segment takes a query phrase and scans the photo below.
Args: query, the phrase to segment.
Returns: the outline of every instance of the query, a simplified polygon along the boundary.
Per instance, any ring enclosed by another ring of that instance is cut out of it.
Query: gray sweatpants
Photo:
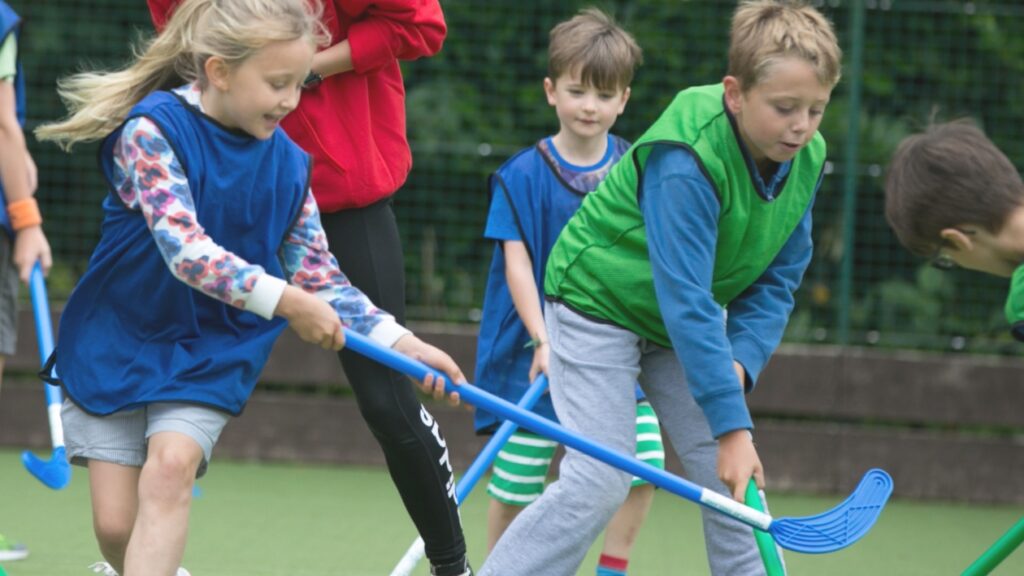
[[[688,480],[726,495],[728,491],[717,475],[717,443],[711,436],[707,421],[689,391],[682,368],[672,350],[651,344],[626,329],[586,319],[560,304],[546,303],[545,314],[551,348],[549,371],[552,398],[556,412],[564,427],[625,454],[635,452],[635,383],[639,380],[684,466]],[[542,496],[522,512],[503,535],[479,572],[479,576],[573,576],[593,543],[628,495],[631,475],[569,448],[561,463],[558,480],[547,487]],[[702,508],[705,544],[713,576],[756,576],[765,574],[750,527],[722,514]]]

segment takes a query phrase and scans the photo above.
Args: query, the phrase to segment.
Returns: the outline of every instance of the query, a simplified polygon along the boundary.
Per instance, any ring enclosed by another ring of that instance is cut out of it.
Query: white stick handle
[[[418,536],[390,574],[390,576],[409,576],[416,567],[419,562],[424,556],[424,541]]]

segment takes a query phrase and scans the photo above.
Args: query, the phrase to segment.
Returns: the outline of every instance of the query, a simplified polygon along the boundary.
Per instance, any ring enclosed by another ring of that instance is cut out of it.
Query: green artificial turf
[[[234,462],[214,459],[209,475],[200,481],[200,496],[194,501],[189,541],[184,564],[196,576],[386,576],[416,535],[385,471],[379,469]],[[990,507],[896,501],[889,503],[876,527],[861,541],[840,552],[818,556],[786,555],[790,576],[936,575],[959,574],[1022,515],[1024,507]],[[15,451],[0,449],[0,531],[30,546],[30,559],[2,565],[10,576],[88,576],[88,565],[101,559],[92,534],[86,471],[76,467],[70,487],[58,493],[44,487],[24,471]],[[640,536],[630,565],[630,575],[702,575],[707,573],[697,506],[660,491]],[[468,500],[462,514],[472,560],[479,567],[485,552],[486,497],[481,486]],[[841,499],[776,494],[769,497],[775,516],[800,516],[823,512]],[[1024,550],[1019,550],[994,571],[994,575],[1024,575]],[[592,575],[598,551],[593,548],[579,574]],[[424,562],[415,574],[429,573]]]

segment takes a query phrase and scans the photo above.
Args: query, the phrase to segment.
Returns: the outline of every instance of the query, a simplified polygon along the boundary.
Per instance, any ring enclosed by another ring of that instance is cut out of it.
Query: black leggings
[[[408,512],[425,544],[425,552],[432,564],[449,564],[461,560],[466,549],[454,494],[453,479],[443,438],[433,419],[421,405],[410,379],[361,356],[343,349],[338,355],[354,392],[362,415],[383,450],[390,474]],[[362,208],[321,214],[329,246],[347,277],[379,307],[391,313],[402,324],[405,320],[405,280],[402,248],[390,199]]]

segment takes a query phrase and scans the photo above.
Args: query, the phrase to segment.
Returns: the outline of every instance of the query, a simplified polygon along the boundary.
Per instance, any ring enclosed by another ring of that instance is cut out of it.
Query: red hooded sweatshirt
[[[404,184],[411,167],[411,154],[407,140],[403,81],[398,62],[435,54],[440,50],[447,31],[438,0],[329,0],[324,2],[323,21],[335,43],[349,39],[354,70],[325,78],[321,86],[303,92],[298,108],[283,120],[282,126],[290,137],[314,158],[312,188],[321,211],[328,212],[365,206],[392,195]],[[146,0],[156,29],[161,31],[173,8],[182,0]]]

